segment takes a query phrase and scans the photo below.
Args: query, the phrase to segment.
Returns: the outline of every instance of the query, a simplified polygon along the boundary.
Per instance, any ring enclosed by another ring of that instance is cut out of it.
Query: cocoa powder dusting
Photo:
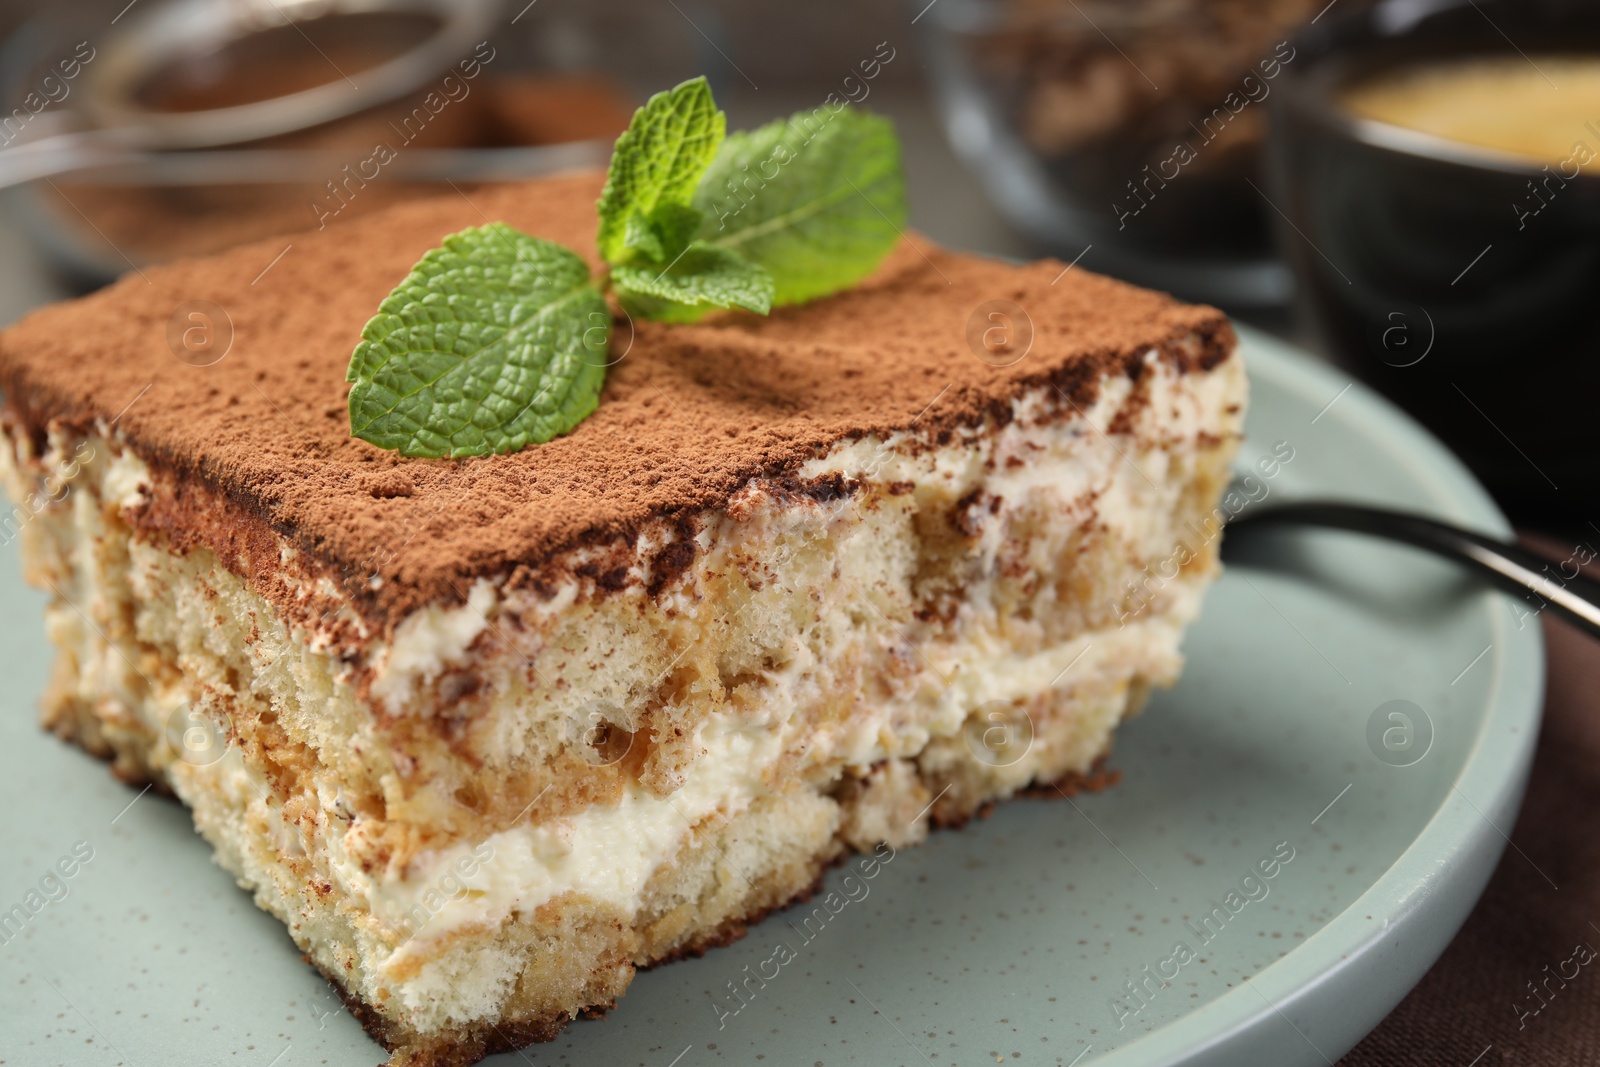
[[[1014,396],[1046,383],[1079,407],[1092,402],[1102,374],[1131,372],[1152,347],[1183,370],[1207,369],[1229,356],[1234,338],[1224,315],[1089,273],[1051,261],[1014,266],[940,250],[918,236],[896,250],[873,277],[854,290],[765,318],[733,312],[694,326],[618,322],[614,344],[625,356],[611,369],[600,409],[570,435],[516,454],[463,460],[406,459],[348,436],[345,369],[365,321],[423,253],[451,232],[494,219],[569,246],[593,261],[599,175],[579,175],[403,204],[375,215],[134,273],[92,296],[40,310],[0,335],[0,387],[14,418],[34,429],[53,423],[80,430],[116,419],[115,430],[147,461],[231,499],[231,523],[262,521],[320,563],[380,628],[428,601],[456,601],[479,575],[535,572],[555,553],[580,545],[626,542],[653,518],[688,522],[701,510],[720,507],[751,478],[793,479],[796,467],[842,440],[912,428],[938,442],[958,426],[1007,421]],[[1026,356],[1007,368],[990,366],[968,346],[968,321],[980,305],[997,298],[1016,302],[1031,320],[1035,338]],[[194,366],[177,358],[168,343],[169,321],[180,304],[213,301],[232,320],[232,348],[213,366]],[[807,491],[842,492],[831,483]]]

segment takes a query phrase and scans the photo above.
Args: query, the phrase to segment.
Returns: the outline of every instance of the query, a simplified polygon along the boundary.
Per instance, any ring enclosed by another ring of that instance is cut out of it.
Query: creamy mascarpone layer
[[[376,879],[339,857],[331,864],[345,890],[366,901],[375,917],[398,928],[415,926],[413,915],[427,919],[395,953],[394,964],[418,949],[421,942],[467,925],[494,925],[515,910],[525,911],[572,891],[630,912],[639,906],[640,894],[655,871],[677,853],[694,826],[713,816],[732,816],[775,787],[770,772],[794,733],[780,721],[752,725],[715,714],[698,737],[704,752],[678,790],[666,799],[632,786],[615,806],[599,807],[541,826],[523,824],[474,844],[465,843],[431,855],[405,879]],[[952,736],[961,731],[970,707],[1032,695],[1053,687],[1092,687],[1108,677],[1126,676],[1131,665],[1176,660],[1182,629],[1198,608],[1199,589],[1185,584],[1180,607],[1168,614],[1140,620],[1117,630],[1092,634],[1030,657],[1005,656],[973,645],[951,671],[961,679],[962,696],[953,694],[939,715],[915,729],[893,730],[886,714],[864,719],[839,737],[813,736],[811,744],[856,767],[867,767],[883,759],[916,755],[933,736]],[[469,858],[479,859],[471,876],[458,873]]]

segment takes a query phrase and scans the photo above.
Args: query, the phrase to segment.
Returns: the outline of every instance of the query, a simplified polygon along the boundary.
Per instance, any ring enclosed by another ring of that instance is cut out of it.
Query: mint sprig
[[[584,260],[571,250],[497,223],[453,233],[421,259],[365,326],[347,371],[351,435],[407,456],[458,458],[516,451],[569,432],[596,409],[603,385],[612,320],[604,285],[630,314],[665,322],[693,322],[720,308],[767,314],[773,306],[803,302],[845,289],[870,273],[893,246],[905,221],[905,198],[898,143],[889,121],[848,108],[822,108],[729,137],[703,77],[654,96],[638,110],[616,146],[598,205],[597,245],[610,272],[597,284]]]

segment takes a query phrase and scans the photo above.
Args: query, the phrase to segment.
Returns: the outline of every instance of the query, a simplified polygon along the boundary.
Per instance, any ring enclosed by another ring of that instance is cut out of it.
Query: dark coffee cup
[[[1461,455],[1517,518],[1600,523],[1600,318],[1600,99],[1588,127],[1575,130],[1567,158],[1537,163],[1357,117],[1339,102],[1343,89],[1386,72],[1468,57],[1510,57],[1537,70],[1541,56],[1600,56],[1600,6],[1521,0],[1384,0],[1370,6],[1330,11],[1295,38],[1297,56],[1273,98],[1268,161],[1272,199],[1281,212],[1280,239],[1297,273],[1300,298],[1331,356],[1411,412]]]

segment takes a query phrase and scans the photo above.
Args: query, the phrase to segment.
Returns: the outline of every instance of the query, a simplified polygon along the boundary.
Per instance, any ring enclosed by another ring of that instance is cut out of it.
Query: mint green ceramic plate
[[[1234,566],[1215,589],[1188,641],[1189,671],[1121,733],[1115,758],[1123,783],[1102,795],[1014,802],[980,823],[896,855],[836,914],[797,909],[768,918],[737,945],[642,975],[609,1019],[576,1023],[556,1042],[498,1062],[661,1066],[973,1064],[1331,1064],[1402,997],[1459,927],[1501,854],[1527,774],[1541,697],[1542,651],[1536,627],[1520,627],[1509,601],[1410,551],[1339,534],[1285,534],[1270,566]],[[34,710],[49,664],[36,593],[19,583],[14,547],[0,551],[0,796],[5,808],[0,908],[47,900],[0,948],[0,1059],[9,1064],[371,1065],[383,1058],[282,931],[216,866],[177,804],[116,785],[102,766],[37,731]],[[1245,334],[1255,393],[1240,468],[1293,451],[1262,484],[1269,499],[1316,494],[1401,505],[1502,534],[1506,523],[1458,463],[1404,416],[1360,387],[1259,334]],[[93,856],[62,881],[40,882],[73,849]]]

